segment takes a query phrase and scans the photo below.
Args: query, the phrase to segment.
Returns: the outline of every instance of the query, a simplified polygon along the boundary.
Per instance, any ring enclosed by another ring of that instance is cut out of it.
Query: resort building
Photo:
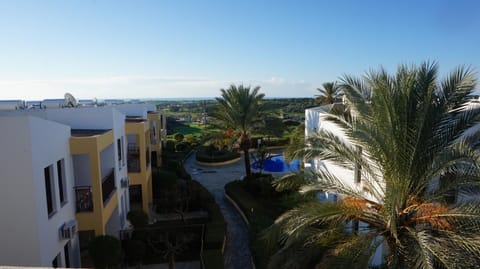
[[[347,145],[352,145],[341,129],[331,122],[325,120],[326,114],[333,111],[343,112],[344,106],[341,102],[328,105],[306,109],[305,112],[305,138],[323,129],[331,132],[342,138]],[[351,170],[338,166],[327,160],[323,160],[319,158],[314,158],[305,163],[305,170],[310,169],[315,171],[326,170],[333,174],[338,178],[346,185],[360,193],[360,192],[364,192],[362,178],[361,167],[357,165]],[[369,264],[379,266],[383,260],[383,254],[386,253],[386,247],[383,243],[377,249]],[[317,198],[322,202],[336,202],[340,197],[335,193],[324,192],[317,194]],[[367,225],[366,223],[361,222],[355,222],[351,221],[348,225],[353,229],[358,230]],[[375,200],[375,198],[371,196],[370,200]]]
[[[120,230],[127,228],[126,216],[131,207],[147,210],[152,202],[152,163],[157,166],[161,165],[161,151],[166,118],[152,105],[144,104],[96,106],[87,104],[80,107],[63,108],[59,99],[43,100],[33,107],[28,101],[0,101],[0,142],[3,146],[0,168],[0,178],[3,187],[0,192],[5,201],[0,207],[5,220],[0,223],[0,238],[4,244],[0,258],[0,264],[9,265],[77,267],[81,266],[81,259],[86,253],[89,241],[95,236],[108,234],[118,238]]]
[[[163,116],[161,113],[157,112],[155,106],[144,104],[125,104],[114,107],[126,115],[125,130],[127,137],[127,151],[128,175],[130,179],[130,204],[131,208],[142,209],[148,213],[153,200],[152,179],[152,166],[161,166],[161,154],[163,135],[164,131]]]
[[[0,213],[2,217],[0,224],[0,264],[5,265],[39,266],[50,267],[80,267],[79,238],[77,234],[78,225],[76,219],[76,196],[74,190],[76,185],[70,148],[71,128],[66,125],[27,115],[8,115],[0,117],[0,145],[2,149],[0,156],[0,179],[1,183],[0,194],[2,201],[0,205]]]
[[[332,123],[323,119],[326,113],[336,109],[343,109],[343,103],[336,103],[334,104],[311,108],[305,110],[305,136],[307,137],[322,129],[328,130],[344,138],[346,143],[348,144],[348,139],[344,136],[342,136],[342,131]],[[324,169],[330,171],[338,177],[344,179],[346,184],[361,192],[362,190],[361,172],[359,167],[356,167],[354,171],[338,166],[328,161],[317,158],[315,158],[304,164],[306,169],[319,170]],[[337,201],[337,194],[325,192],[327,193],[320,194],[320,200],[325,199],[329,201]]]

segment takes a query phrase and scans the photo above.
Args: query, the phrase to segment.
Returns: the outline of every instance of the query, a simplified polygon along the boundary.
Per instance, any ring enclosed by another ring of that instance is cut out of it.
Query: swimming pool
[[[284,160],[284,156],[282,155],[278,155],[263,161],[263,171],[270,172],[294,172],[299,170],[300,166],[300,161],[298,160],[293,160],[292,162],[288,163]],[[261,162],[257,161],[250,166],[254,169],[260,169],[260,163]]]

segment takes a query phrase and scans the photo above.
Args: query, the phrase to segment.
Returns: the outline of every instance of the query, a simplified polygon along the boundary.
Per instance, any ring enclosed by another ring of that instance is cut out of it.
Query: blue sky
[[[382,1],[378,0],[348,1],[207,1],[78,0],[48,1],[32,1],[13,0],[0,2],[0,99],[29,99],[62,98],[64,92],[70,92],[78,98],[145,98],[208,97],[219,96],[219,88],[226,88],[232,83],[242,83],[254,86],[259,85],[268,97],[311,97],[323,82],[336,80],[344,74],[361,76],[370,69],[383,66],[393,73],[399,63],[417,64],[425,60],[438,61],[442,76],[460,64],[480,69],[480,1],[429,0],[415,1]]]

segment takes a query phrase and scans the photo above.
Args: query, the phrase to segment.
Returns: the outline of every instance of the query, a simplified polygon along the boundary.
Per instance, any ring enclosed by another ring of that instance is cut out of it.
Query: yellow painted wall
[[[149,125],[148,121],[136,122],[129,122],[127,121],[125,125],[127,135],[137,135],[137,145],[139,149],[140,167],[140,173],[128,173],[130,180],[130,185],[142,185],[142,207],[145,212],[149,212],[149,203],[152,203],[153,200],[152,195],[151,172],[150,166],[146,167],[146,151],[150,148]]]
[[[116,190],[104,208],[102,197],[102,183],[101,170],[100,155],[101,151],[113,143],[114,141],[113,131],[109,131],[103,134],[90,136],[72,137],[70,140],[70,150],[72,155],[77,154],[88,154],[90,162],[90,169],[93,205],[93,212],[81,212],[76,214],[76,218],[78,223],[78,230],[82,231],[89,230],[95,230],[96,235],[105,235],[105,225],[118,204],[118,199]]]

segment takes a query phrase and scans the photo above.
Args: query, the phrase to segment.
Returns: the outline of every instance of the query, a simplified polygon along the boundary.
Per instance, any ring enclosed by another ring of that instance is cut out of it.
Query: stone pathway
[[[245,170],[243,162],[243,158],[237,162],[229,165],[218,167],[211,167],[196,165],[195,156],[193,153],[184,163],[186,170],[191,174],[192,178],[198,181],[210,191],[214,196],[217,203],[220,207],[227,223],[227,241],[224,255],[225,269],[248,269],[252,268],[251,263],[251,254],[249,246],[249,240],[248,229],[241,217],[236,210],[225,197],[224,186],[229,182],[242,178],[245,174]]]

